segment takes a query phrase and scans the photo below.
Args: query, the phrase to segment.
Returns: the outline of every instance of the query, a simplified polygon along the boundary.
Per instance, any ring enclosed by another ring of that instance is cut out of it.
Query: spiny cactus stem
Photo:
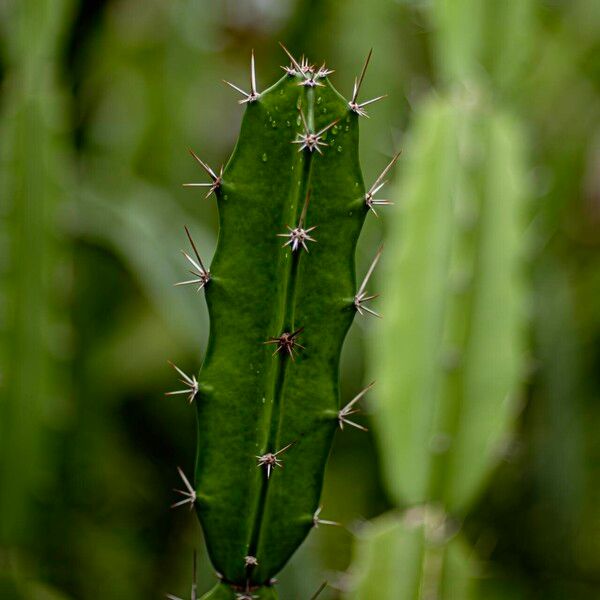
[[[257,457],[267,469],[267,477],[263,480],[256,506],[254,525],[247,552],[256,557],[264,515],[269,481],[272,469],[276,466],[282,466],[276,457],[290,446],[284,447],[273,456],[271,449],[281,446],[280,436],[281,406],[286,370],[289,363],[288,358],[294,359],[293,352],[295,347],[299,347],[297,336],[303,332],[303,325],[297,327],[294,322],[298,271],[302,255],[294,250],[292,244],[290,261],[286,261],[283,276],[286,282],[284,295],[283,310],[281,317],[283,334],[278,338],[270,339],[267,343],[278,343],[275,354],[279,356],[273,375],[272,401],[270,419],[270,426],[265,449],[270,450],[265,455]],[[301,230],[306,222],[309,199],[308,181],[310,181],[313,156],[312,151],[306,151],[300,156],[301,172],[301,184],[296,191],[294,213],[299,214],[298,221]],[[304,131],[313,126],[314,112],[314,89],[309,87],[303,93],[308,109],[307,116],[301,110],[301,115]],[[299,204],[304,199],[301,210]],[[284,352],[277,351],[283,348]]]
[[[190,510],[192,509],[197,499],[197,495],[195,490],[190,483],[188,479],[181,468],[177,466],[177,470],[184,484],[186,491],[177,489],[173,490],[186,498],[171,505],[171,508],[176,508],[186,504],[190,504]]]
[[[343,430],[345,424],[352,426],[363,431],[367,431],[369,430],[365,427],[348,419],[350,415],[360,412],[360,408],[355,408],[355,406],[360,400],[373,386],[376,383],[373,381],[353,398],[347,405],[338,412],[338,421],[340,429]]]
[[[205,164],[198,161],[211,180],[219,202],[219,221],[222,232],[211,267],[217,276],[206,296],[211,319],[211,341],[198,379],[203,401],[196,404],[199,423],[211,423],[211,427],[200,427],[194,487],[198,490],[196,508],[206,535],[208,551],[215,566],[223,575],[214,595],[245,597],[262,592],[313,527],[334,522],[321,519],[317,510],[327,456],[340,416],[337,361],[341,345],[353,318],[356,287],[354,260],[356,242],[367,211],[357,206],[366,202],[358,154],[359,119],[325,77],[331,72],[324,64],[318,70],[305,57],[299,62],[286,51],[292,63],[282,78],[246,107],[239,142],[224,172],[225,181]],[[232,86],[247,98],[256,90],[253,61],[251,63],[251,88]],[[242,314],[250,326],[238,329],[240,311],[256,306],[256,315]],[[221,450],[234,428],[248,432],[227,445],[227,453]],[[247,280],[248,273],[260,262],[255,283]],[[188,253],[199,268],[204,267],[193,252]],[[341,118],[347,121],[348,127],[335,127]],[[308,206],[308,189],[315,200]],[[290,449],[291,440],[297,440],[298,448]],[[368,299],[364,288],[359,303]],[[239,368],[230,362],[239,357]]]

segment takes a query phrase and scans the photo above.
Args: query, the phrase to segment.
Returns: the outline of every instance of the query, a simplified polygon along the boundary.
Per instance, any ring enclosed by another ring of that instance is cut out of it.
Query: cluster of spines
[[[324,64],[317,69],[303,56],[299,63],[281,43],[291,62],[290,66],[281,67],[290,76],[301,77],[300,86],[316,87],[324,85],[320,80],[334,72]],[[292,253],[310,250],[306,242],[318,242],[311,234],[318,226],[305,227],[309,195],[308,191],[298,223],[293,227],[287,225],[288,232],[273,234],[286,239],[282,247],[290,246]],[[298,109],[303,129],[291,143],[299,144],[299,151],[322,153],[322,148],[328,145],[323,139],[324,134],[338,123],[339,118],[318,131],[311,131],[301,105]],[[194,278],[175,283],[176,286],[195,285],[198,292],[210,285],[211,275],[202,260],[189,230],[185,226],[185,231],[194,255],[181,251],[193,268],[190,272]],[[394,156],[364,195],[363,202],[365,208],[378,216],[375,207],[394,204],[389,200],[374,197],[387,182],[386,177],[400,156],[400,152]],[[381,255],[382,250],[380,246],[357,292],[350,305],[361,315],[368,314],[379,317],[378,313],[365,304],[378,296],[368,294],[366,287]],[[355,79],[351,98],[348,102],[348,109],[360,116],[368,117],[365,107],[387,97],[382,95],[360,103],[358,97],[372,53],[372,49],[368,55],[359,76]],[[303,332],[302,327],[262,342],[276,345],[273,354],[283,353],[293,360],[298,348],[304,349],[297,339]],[[367,432],[366,427],[348,418],[361,411],[357,404],[373,385],[374,381],[361,391],[335,415],[340,429],[347,425]],[[208,187],[207,198],[214,193],[216,197],[223,182],[223,165],[218,174],[190,148],[189,152],[210,178],[211,182],[185,183],[185,187]],[[294,445],[293,441],[276,451],[256,456],[257,467],[264,468],[268,480],[277,467],[283,467],[283,454]],[[174,364],[168,363],[176,370],[185,389],[168,392],[167,395],[186,395],[189,402],[193,402],[200,389],[195,376],[190,376]],[[240,104],[256,102],[261,95],[257,88],[254,51],[251,55],[250,93],[228,81],[224,82],[244,96]],[[181,468],[176,467],[185,489],[175,489],[184,498],[172,504],[172,508],[189,504],[191,510],[197,500],[197,493]],[[339,523],[319,518],[323,507],[319,507],[312,517],[313,528],[322,525],[339,525]],[[236,592],[236,600],[246,600],[254,597],[248,580],[246,589]],[[244,560],[246,569],[250,571],[259,564],[255,556],[246,556]],[[196,598],[195,579],[192,589],[192,600]],[[325,583],[316,593],[314,599],[325,587]]]

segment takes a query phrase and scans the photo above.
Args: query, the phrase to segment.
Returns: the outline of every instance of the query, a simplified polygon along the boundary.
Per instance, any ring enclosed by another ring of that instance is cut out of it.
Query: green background
[[[213,168],[227,160],[236,140],[243,109],[221,78],[248,87],[250,49],[256,50],[259,90],[276,81],[286,60],[276,42],[336,69],[331,81],[346,97],[370,47],[375,51],[361,98],[390,94],[361,121],[361,154],[367,186],[411,133],[415,115],[431,95],[473,77],[486,82],[487,93],[520,121],[529,148],[524,166],[532,189],[528,215],[528,365],[517,426],[497,468],[464,524],[464,533],[485,563],[486,598],[592,598],[600,593],[599,443],[600,339],[600,4],[592,0],[458,1],[442,27],[436,10],[444,1],[375,0],[365,1],[1,0],[0,17],[0,597],[44,599],[157,598],[168,591],[183,597],[189,593],[192,549],[199,550],[199,590],[208,590],[214,581],[193,513],[169,510],[177,480],[176,464],[192,472],[196,426],[193,411],[184,401],[163,397],[176,381],[166,359],[196,372],[209,335],[205,305],[191,289],[171,286],[184,275],[182,224],[191,227],[203,257],[209,258],[216,244],[216,202],[180,185],[202,177],[185,149],[192,145]],[[281,598],[306,600],[324,578],[340,589],[346,584],[354,534],[363,522],[389,509],[373,435],[351,430],[337,436],[325,479],[324,514],[347,527],[316,529],[280,576]],[[360,318],[352,329],[342,355],[341,401],[348,400],[367,382],[367,340],[374,321]],[[385,206],[379,219],[369,218],[358,249],[357,267],[364,274],[378,242],[387,235]],[[402,165],[398,166],[393,194],[401,211]],[[321,597],[337,598],[335,588]]]

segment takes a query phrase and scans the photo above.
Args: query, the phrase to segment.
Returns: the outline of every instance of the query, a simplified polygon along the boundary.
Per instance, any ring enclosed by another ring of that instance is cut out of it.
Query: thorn
[[[312,133],[309,128],[301,107],[299,110],[301,116],[304,129],[304,134],[298,133],[297,135],[297,139],[292,141],[292,143],[300,144],[299,152],[307,148],[312,153],[315,149],[322,155],[321,146],[328,146],[328,144],[322,141],[321,138],[323,134],[338,123],[340,119],[335,120],[316,133]]]
[[[355,80],[352,98],[350,102],[355,103],[358,97],[359,91],[360,93],[360,88],[362,84],[370,61],[373,53],[373,48],[371,48],[368,54],[360,74],[358,78]]]
[[[317,72],[316,77],[319,78],[325,78],[334,73],[336,71],[335,70],[327,68],[325,63],[324,62]]]
[[[303,59],[302,61],[301,68],[306,78],[297,85],[312,87],[322,87],[325,85],[317,80],[321,77],[320,72],[330,72],[325,67],[325,63],[316,73],[313,65],[309,65],[307,60]]]
[[[251,54],[251,95],[255,101],[260,95],[257,91],[256,77],[255,64],[255,60],[254,49],[252,49]]]
[[[364,315],[363,311],[380,318],[380,315],[365,305],[365,303],[378,297],[378,295],[367,295],[366,287],[371,276],[380,258],[384,246],[380,246],[354,298],[354,305],[359,314]]]
[[[315,135],[320,136],[323,134],[338,123],[341,120],[338,118],[332,122],[315,134]]]
[[[187,394],[189,403],[191,404],[198,392],[198,383],[195,376],[189,376],[173,363],[170,361],[167,363],[172,366],[181,376],[182,379],[180,379],[181,383],[186,386],[187,389],[180,390],[168,392],[165,393],[165,395],[170,396],[174,395]]]
[[[372,388],[375,382],[373,381],[353,398],[346,406],[339,411],[338,416],[338,420],[341,431],[344,429],[344,424],[352,426],[362,431],[368,431],[367,428],[348,419],[347,417],[353,414],[360,412],[360,408],[354,408],[355,404]]]
[[[313,596],[311,596],[310,600],[316,600],[321,593],[325,590],[328,585],[328,581],[326,581],[322,583]]]
[[[373,206],[393,205],[393,202],[389,200],[379,199],[375,199],[374,195],[388,182],[383,180],[397,161],[403,151],[400,150],[392,159],[377,178],[369,190],[365,193],[365,203],[368,209],[372,210],[375,215],[378,216]]]
[[[281,337],[268,339],[264,344],[277,344],[277,348],[273,353],[273,357],[282,350],[288,353],[292,360],[294,360],[294,351],[296,346],[302,349],[306,349],[300,344],[299,344],[296,338],[304,331],[304,326],[291,333],[285,332],[279,336]]]
[[[294,69],[291,69],[287,67],[282,67],[288,74],[293,75],[298,75],[306,78],[307,76],[306,74],[309,68],[305,65],[303,60],[303,66],[300,65],[293,56],[283,44],[282,41],[278,43],[290,59]]]
[[[387,97],[387,94],[372,99],[361,103],[357,102],[358,97],[373,51],[372,47],[368,54],[359,77],[355,78],[352,97],[348,104],[350,109],[360,116],[364,116],[368,118],[369,114],[363,109],[367,106]]]
[[[234,84],[226,80],[222,80],[225,83],[245,97],[245,98],[237,102],[240,104],[251,103],[257,100],[261,96],[257,91],[256,79],[254,50],[252,50],[251,57],[251,74],[250,78],[251,88],[250,94],[241,88]]]
[[[367,118],[370,118],[369,114],[363,109],[367,106],[383,99],[389,95],[384,94],[359,104],[355,103],[349,105],[352,111],[356,113],[360,116],[363,116]]]
[[[314,230],[318,226],[314,226],[304,230],[302,227],[292,228],[288,226],[288,233],[277,234],[278,237],[285,237],[289,238],[288,241],[283,244],[283,247],[291,245],[292,249],[292,252],[296,252],[301,246],[308,252],[309,252],[308,248],[306,244],[307,241],[316,242],[316,239],[309,235],[310,232]]]
[[[190,511],[195,503],[197,498],[196,492],[180,467],[177,467],[177,470],[182,480],[187,491],[176,489],[173,490],[184,496],[185,500],[181,500],[171,505],[171,508],[175,508],[181,506],[185,504],[190,504]]]
[[[248,555],[244,557],[245,566],[248,567],[253,567],[258,566],[258,561],[256,557],[249,555]]]
[[[316,242],[317,240],[310,236],[309,233],[318,227],[314,226],[304,230],[304,226],[310,195],[310,189],[306,195],[305,200],[298,224],[296,228],[292,228],[287,225],[288,233],[277,234],[278,237],[285,237],[289,238],[287,242],[284,243],[282,248],[291,244],[292,252],[296,252],[301,247],[309,252],[306,241]]]
[[[322,507],[318,507],[313,516],[313,525],[316,529],[320,525],[340,526],[340,523],[328,520],[324,520],[319,518],[319,516],[322,510]]]
[[[267,478],[269,479],[271,475],[272,470],[276,467],[283,468],[282,460],[278,458],[280,454],[284,453],[287,450],[296,442],[292,442],[284,447],[278,451],[274,453],[267,453],[263,455],[257,455],[258,462],[257,467],[265,466],[267,473]]]
[[[187,183],[182,185],[185,187],[210,187],[209,191],[206,196],[207,199],[212,193],[216,193],[220,186],[221,186],[223,173],[223,167],[222,165],[218,177],[216,174],[205,162],[201,160],[197,154],[190,148],[189,152],[193,158],[197,161],[212,179],[212,183]]]
[[[196,261],[185,252],[182,249],[182,253],[195,269],[190,271],[195,277],[195,279],[179,282],[174,284],[175,286],[190,285],[198,285],[197,291],[199,291],[208,284],[211,278],[210,273],[205,267],[203,263],[187,226],[184,226],[187,236],[195,255]]]

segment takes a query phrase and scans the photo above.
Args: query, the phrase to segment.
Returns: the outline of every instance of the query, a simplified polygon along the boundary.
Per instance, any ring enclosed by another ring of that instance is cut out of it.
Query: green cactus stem
[[[198,379],[183,375],[188,399],[197,401],[198,445],[194,483],[185,479],[184,498],[175,504],[194,504],[203,528],[209,554],[223,581],[209,596],[214,599],[256,594],[268,598],[270,582],[319,521],[319,503],[325,467],[336,427],[341,424],[338,379],[341,348],[355,314],[370,298],[357,296],[354,255],[362,224],[373,203],[373,189],[365,191],[358,158],[359,119],[367,103],[357,103],[364,70],[356,82],[351,102],[344,99],[329,82],[330,69],[297,62],[288,52],[291,62],[283,78],[262,93],[257,90],[253,56],[250,93],[229,83],[242,94],[246,108],[237,145],[227,165],[218,174],[196,156],[212,182],[188,185],[205,187],[216,196],[219,212],[219,239],[209,273],[194,245],[194,279],[182,283],[204,288],[210,316],[211,331],[206,354]]]

